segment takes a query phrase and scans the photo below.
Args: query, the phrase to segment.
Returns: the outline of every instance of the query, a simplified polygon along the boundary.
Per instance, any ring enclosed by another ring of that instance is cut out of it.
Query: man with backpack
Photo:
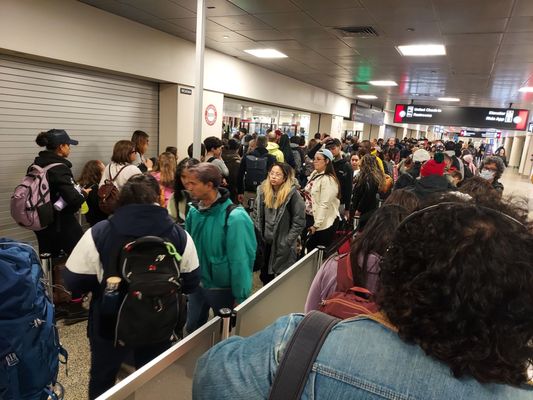
[[[187,324],[189,334],[207,321],[210,307],[216,315],[221,308],[231,308],[245,300],[251,294],[252,284],[252,272],[257,246],[253,223],[248,214],[242,207],[235,207],[229,198],[229,193],[225,188],[220,188],[222,177],[217,167],[209,163],[201,163],[188,169],[187,189],[197,202],[189,211],[186,218],[186,229],[194,240],[200,257],[201,284],[195,292],[189,296],[189,306]]]
[[[173,222],[166,210],[157,204],[159,197],[159,185],[152,175],[137,175],[130,178],[121,190],[118,207],[112,218],[98,223],[86,232],[68,259],[65,281],[68,288],[85,293],[92,292],[91,309],[88,328],[88,334],[91,350],[91,364],[89,388],[89,398],[94,399],[114,385],[121,363],[131,352],[137,369],[168,348],[179,333],[180,325],[185,316],[183,294],[193,293],[199,285],[198,258],[193,240],[183,229]]]
[[[276,157],[270,154],[267,149],[267,140],[266,136],[258,136],[256,140],[256,149],[243,157],[240,164],[239,173],[237,182],[238,198],[239,202],[244,205],[245,208],[252,208],[249,203],[251,199],[255,200],[257,188],[267,177],[267,172],[276,161]]]

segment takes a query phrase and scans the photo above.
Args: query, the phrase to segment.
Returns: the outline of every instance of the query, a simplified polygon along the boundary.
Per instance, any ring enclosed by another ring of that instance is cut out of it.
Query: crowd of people
[[[506,162],[504,153],[481,157],[471,144],[394,138],[360,141],[357,137],[340,140],[319,133],[307,143],[303,136],[289,136],[278,130],[267,131],[266,135],[251,135],[243,128],[231,138],[206,137],[198,161],[192,157],[192,144],[182,160],[172,146],[155,158],[147,158],[149,134],[137,130],[130,139],[116,142],[109,163],[91,159],[75,181],[68,159],[70,147],[79,144],[63,130],[55,129],[38,134],[37,145],[46,147],[34,161],[42,167],[59,162],[49,173],[51,202],[63,198],[68,206],[56,211],[53,224],[36,233],[40,252],[69,254],[64,279],[75,301],[92,292],[88,333],[91,347],[90,398],[95,398],[113,385],[121,363],[129,358],[137,368],[171,345],[175,336],[143,347],[117,346],[99,322],[106,278],[116,262],[110,254],[130,240],[148,235],[167,238],[181,253],[182,292],[189,298],[185,333],[191,333],[207,321],[211,309],[215,315],[222,308],[232,308],[251,295],[254,270],[265,285],[292,265],[301,256],[319,246],[330,247],[345,226],[356,227],[348,254],[330,256],[318,272],[306,302],[306,311],[320,310],[322,302],[338,290],[341,275],[349,287],[364,287],[367,301],[379,309],[379,318],[360,317],[339,323],[328,336],[306,391],[316,398],[327,398],[332,389],[337,397],[355,398],[362,393],[389,393],[385,398],[402,398],[408,393],[421,398],[433,398],[431,384],[442,389],[440,397],[460,398],[465,392],[474,398],[527,398],[528,369],[533,359],[533,234],[524,205],[504,198],[501,178]],[[274,325],[248,339],[232,338],[211,349],[199,362],[195,378],[194,398],[267,398],[272,380],[289,340],[302,317],[293,315],[278,320]],[[100,189],[111,182],[116,187],[118,199],[112,215],[103,211]],[[90,227],[85,233],[74,215],[81,209]],[[415,364],[417,372],[408,373]]]

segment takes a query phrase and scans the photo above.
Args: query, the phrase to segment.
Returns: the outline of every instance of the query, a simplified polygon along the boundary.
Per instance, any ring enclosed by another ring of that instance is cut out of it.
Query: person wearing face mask
[[[264,239],[265,244],[263,269],[261,269],[260,278],[265,285],[289,267],[296,261],[297,255],[296,246],[298,237],[305,226],[305,206],[303,198],[299,195],[293,169],[288,164],[276,162],[270,169],[267,177],[257,189],[257,200],[254,204],[253,220],[256,227]]]
[[[496,156],[489,156],[484,159],[481,164],[480,169],[480,177],[486,180],[491,184],[494,189],[503,194],[504,187],[502,183],[498,181],[501,177],[505,168],[504,164],[501,158]]]
[[[463,159],[464,165],[464,179],[468,179],[477,175],[478,173],[477,168],[475,165],[474,161],[474,157],[470,151],[468,150],[463,150],[462,161]]]

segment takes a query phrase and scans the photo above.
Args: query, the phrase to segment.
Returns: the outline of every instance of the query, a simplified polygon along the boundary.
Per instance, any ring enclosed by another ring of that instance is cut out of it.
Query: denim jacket
[[[331,330],[314,364],[301,399],[362,399],[425,400],[458,399],[479,400],[483,399],[516,400],[533,399],[533,387],[528,386],[519,388],[501,384],[482,384],[471,378],[454,378],[448,367],[434,358],[427,356],[420,347],[403,342],[396,333],[374,321],[361,317],[340,322]],[[273,325],[250,337],[233,337],[215,346],[199,359],[196,369],[193,386],[193,400],[212,399],[267,399],[279,362],[296,327],[303,317],[299,313],[279,318]]]

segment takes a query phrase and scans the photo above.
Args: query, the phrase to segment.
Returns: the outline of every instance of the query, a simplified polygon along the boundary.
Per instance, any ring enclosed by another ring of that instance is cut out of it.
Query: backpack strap
[[[232,211],[241,206],[231,203],[233,204],[228,205],[225,210],[224,230],[225,232],[227,231],[227,227],[229,216]]]
[[[115,176],[116,177],[112,177],[111,171],[110,166],[111,168],[111,163],[109,166],[109,174],[111,182],[114,182],[122,171],[124,169],[128,166],[127,164],[125,165],[121,168],[120,169]]]
[[[300,323],[288,344],[286,351],[282,358],[276,373],[274,381],[272,385],[269,397],[270,400],[295,400],[300,399],[306,384],[308,376],[324,342],[329,332],[340,320],[318,311],[310,311]]]
[[[206,162],[210,163],[212,162],[217,158],[215,157],[210,157]]]

